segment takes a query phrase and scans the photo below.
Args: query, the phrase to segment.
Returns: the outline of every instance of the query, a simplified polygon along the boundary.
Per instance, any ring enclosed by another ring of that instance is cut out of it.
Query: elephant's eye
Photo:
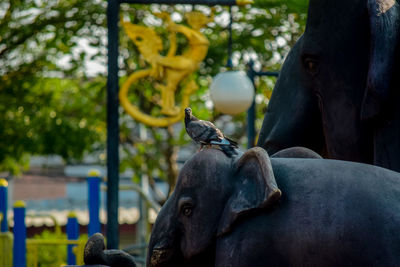
[[[188,197],[183,197],[179,200],[178,204],[178,208],[181,214],[187,217],[191,216],[192,212],[193,212],[193,208],[194,206],[192,198]]]
[[[306,57],[304,60],[304,64],[306,71],[312,75],[314,75],[318,73],[319,67],[318,61],[312,58]]]
[[[189,217],[192,213],[192,209],[193,209],[191,205],[187,205],[183,206],[182,210],[182,214],[187,217]]]

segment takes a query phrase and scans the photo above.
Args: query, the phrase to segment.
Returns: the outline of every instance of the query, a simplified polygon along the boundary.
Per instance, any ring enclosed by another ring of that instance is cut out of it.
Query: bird
[[[201,120],[194,116],[190,107],[185,108],[185,125],[186,131],[191,138],[197,143],[201,144],[200,151],[204,145],[210,146],[213,145],[218,145],[227,156],[232,156],[238,154],[236,150],[238,147],[238,143],[235,141],[225,136],[212,122]]]

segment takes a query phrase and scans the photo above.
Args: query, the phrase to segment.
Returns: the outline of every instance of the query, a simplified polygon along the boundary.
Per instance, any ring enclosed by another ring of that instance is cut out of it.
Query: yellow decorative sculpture
[[[209,41],[199,30],[213,19],[199,12],[194,11],[185,14],[190,28],[183,25],[175,24],[166,12],[157,13],[156,16],[162,19],[165,23],[169,32],[169,49],[166,56],[162,56],[160,53],[163,49],[163,44],[161,39],[153,29],[123,21],[121,22],[125,31],[151,68],[147,69],[139,70],[131,74],[122,86],[119,93],[120,102],[127,113],[137,120],[142,122],[150,126],[163,127],[173,124],[182,119],[184,115],[184,108],[189,105],[189,96],[199,88],[190,75],[198,69],[198,65],[205,57],[207,53],[209,45]],[[148,77],[152,77],[156,82],[153,87],[159,92],[161,99],[158,104],[161,106],[162,117],[154,117],[141,111],[128,100],[128,92],[131,85],[141,79]],[[177,46],[176,33],[182,33],[188,41],[188,48],[180,55],[176,55]],[[176,106],[175,99],[179,87],[181,87],[181,103],[180,107]]]

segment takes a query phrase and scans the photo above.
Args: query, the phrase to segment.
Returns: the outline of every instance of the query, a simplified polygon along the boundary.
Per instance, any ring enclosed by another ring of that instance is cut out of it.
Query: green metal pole
[[[247,115],[247,126],[248,144],[248,148],[251,148],[255,146],[256,133],[255,129],[256,111],[256,107],[255,98],[254,98],[251,106],[248,110]],[[254,87],[256,89],[255,85],[255,77],[266,76],[278,77],[279,76],[279,72],[269,72],[271,71],[259,72],[255,71],[254,67],[254,63],[252,60],[248,63],[248,67],[247,74],[249,78],[252,82]],[[256,94],[256,90],[255,91],[255,95]]]

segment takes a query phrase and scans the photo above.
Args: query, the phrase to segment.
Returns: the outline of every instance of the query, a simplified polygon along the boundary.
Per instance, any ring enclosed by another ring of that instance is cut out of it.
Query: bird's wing
[[[227,139],[223,139],[219,141],[212,141],[209,143],[216,145],[231,145],[231,144]]]
[[[193,121],[188,124],[187,131],[190,137],[197,142],[210,143],[211,140],[218,140],[222,139],[219,137],[223,136],[219,129],[214,126],[211,122],[199,120],[200,121]]]
[[[187,125],[186,130],[188,134],[194,141],[199,142],[200,142],[201,136],[204,130],[204,128],[201,124],[197,123],[200,121],[192,121]]]
[[[208,129],[207,136],[204,137],[209,141],[207,142],[214,141],[220,141],[224,139],[224,136],[222,132],[212,123],[208,121],[202,121],[202,124],[206,126],[205,127],[209,128]]]
[[[204,123],[208,125],[211,128],[215,129],[215,134],[211,137],[208,139],[211,144],[220,145],[230,145],[236,147],[238,146],[238,143],[235,141],[227,137],[212,123],[208,121],[204,121]]]

